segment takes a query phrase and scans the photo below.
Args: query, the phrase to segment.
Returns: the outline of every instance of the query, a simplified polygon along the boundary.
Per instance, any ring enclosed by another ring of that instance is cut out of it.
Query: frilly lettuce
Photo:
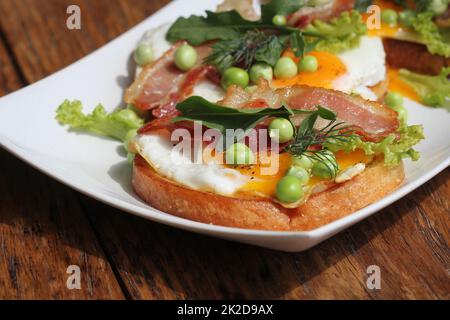
[[[435,107],[443,107],[450,110],[450,82],[447,78],[450,74],[450,67],[443,68],[440,74],[436,76],[431,76],[415,73],[405,69],[401,69],[399,73],[400,78],[414,89],[421,98],[423,103]]]
[[[342,150],[348,152],[358,149],[362,149],[367,155],[384,155],[384,161],[385,165],[391,167],[399,165],[401,163],[402,159],[409,158],[414,161],[418,161],[420,154],[415,150],[412,147],[424,139],[423,128],[421,125],[414,125],[410,126],[404,126],[399,130],[398,135],[392,134],[388,136],[378,143],[363,141],[359,136],[344,142],[327,143],[323,146],[334,152]]]
[[[414,29],[420,36],[422,43],[426,45],[430,53],[450,58],[450,42],[448,34],[446,34],[435,24],[433,20],[434,16],[432,12],[422,12],[424,13],[419,13],[412,23]]]
[[[56,118],[60,124],[70,126],[70,129],[88,132],[99,135],[111,137],[121,141],[126,141],[128,133],[141,127],[145,123],[133,110],[127,109],[120,109],[107,114],[103,106],[99,104],[93,111],[91,114],[87,115],[82,112],[83,107],[81,102],[77,100],[72,101],[66,100],[58,107]]]
[[[357,47],[359,45],[361,36],[367,34],[367,28],[362,18],[361,14],[358,11],[354,10],[350,12],[347,11],[343,13],[338,17],[333,19],[329,22],[325,22],[318,20],[316,20],[306,27],[304,31],[324,37],[318,43],[315,50],[322,51],[326,51],[334,53],[338,53],[350,49]]]

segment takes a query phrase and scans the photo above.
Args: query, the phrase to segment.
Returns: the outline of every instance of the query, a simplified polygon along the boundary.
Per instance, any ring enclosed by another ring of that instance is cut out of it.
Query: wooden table
[[[335,298],[382,299],[388,298],[437,299],[450,298],[449,210],[450,170],[446,170],[428,183],[388,208],[307,252],[290,254],[214,239],[170,228],[129,215],[90,199],[51,179],[0,149],[0,298],[23,299],[37,298],[50,299],[173,299],[226,298],[298,299]],[[6,94],[36,81],[83,57],[143,20],[165,4],[169,0],[0,0],[0,95]],[[66,27],[66,7],[71,4],[80,5],[82,12],[82,30],[70,32]],[[378,265],[381,269],[381,290],[369,290],[366,286],[366,270],[369,265]],[[67,290],[68,265],[80,265],[82,290]]]

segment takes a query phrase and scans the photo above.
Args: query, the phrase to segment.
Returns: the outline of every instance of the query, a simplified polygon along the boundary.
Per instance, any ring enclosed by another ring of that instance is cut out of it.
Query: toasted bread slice
[[[433,75],[439,74],[443,67],[447,67],[450,66],[450,58],[446,58],[441,56],[431,54],[424,45],[412,42],[387,38],[383,40],[383,42],[386,53],[386,57],[387,63],[390,67],[398,69],[403,68],[419,73]]]
[[[241,228],[265,230],[293,231],[298,230],[310,230],[321,226],[352,213],[377,201],[398,188],[404,179],[404,170],[402,165],[394,168],[387,168],[383,163],[382,159],[377,158],[358,176],[329,190],[311,196],[305,204],[298,208],[288,209],[268,199],[260,199],[250,200],[227,197],[221,195],[196,191],[179,185],[161,176],[140,156],[136,156],[133,168],[132,184],[136,193],[151,206],[162,211],[187,219],[210,224]]]

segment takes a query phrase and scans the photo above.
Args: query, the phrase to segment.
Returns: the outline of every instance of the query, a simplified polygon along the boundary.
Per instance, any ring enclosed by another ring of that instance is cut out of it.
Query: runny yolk
[[[288,153],[278,154],[278,160],[276,156],[266,156],[264,160],[264,164],[258,164],[253,166],[241,167],[235,168],[242,174],[250,177],[250,181],[240,189],[240,194],[247,194],[264,195],[270,197],[275,195],[276,186],[279,180],[284,177],[292,163],[292,156]],[[276,171],[271,174],[266,174],[263,170],[275,164]],[[276,168],[276,161],[278,161],[278,168]]]
[[[292,163],[292,156],[288,153],[280,153],[278,159],[275,157],[269,157],[264,160],[265,165],[258,164],[251,166],[245,166],[233,167],[242,174],[250,177],[250,181],[239,190],[237,194],[238,197],[255,196],[275,197],[276,193],[276,186],[279,180],[285,176]],[[369,163],[373,157],[365,155],[363,150],[358,149],[349,153],[341,151],[336,153],[336,160],[341,170],[344,170],[358,163]],[[268,167],[271,163],[271,161],[279,161],[278,170],[272,174],[268,175],[261,170]],[[307,185],[311,187],[325,180],[316,177],[312,177]]]
[[[398,93],[405,97],[417,102],[420,102],[421,100],[419,96],[411,86],[410,86],[405,82],[400,79],[398,75],[398,70],[394,69],[389,69],[388,71],[389,87],[389,91]]]
[[[336,55],[326,52],[311,52],[307,54],[316,57],[319,66],[316,72],[300,72],[297,76],[290,79],[278,79],[273,81],[272,84],[274,87],[279,88],[296,85],[305,85],[333,89],[332,82],[347,73],[347,69],[343,62]],[[301,60],[291,52],[287,51],[282,55],[290,57],[297,63]]]

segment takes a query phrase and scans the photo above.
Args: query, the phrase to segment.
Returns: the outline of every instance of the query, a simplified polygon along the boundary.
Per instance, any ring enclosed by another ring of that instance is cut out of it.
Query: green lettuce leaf
[[[426,45],[430,53],[450,58],[450,41],[448,41],[448,35],[435,24],[433,20],[434,16],[432,12],[422,12],[424,13],[419,13],[413,21],[412,25],[415,31],[420,35],[421,41],[424,45]]]
[[[409,158],[413,161],[417,161],[421,155],[415,150],[412,147],[424,139],[423,127],[420,125],[403,126],[398,132],[399,136],[395,134],[391,134],[378,143],[364,141],[359,137],[357,137],[345,142],[340,142],[338,141],[324,144],[324,147],[334,152],[342,150],[346,152],[350,152],[360,148],[368,155],[384,155],[384,161],[385,165],[391,167],[399,165],[401,163],[402,159]]]
[[[329,22],[325,22],[318,20],[316,20],[306,27],[304,31],[311,34],[315,34],[322,37],[316,46],[315,50],[322,51],[326,51],[334,53],[338,53],[358,46],[360,42],[360,38],[367,33],[367,29],[366,25],[363,21],[361,14],[358,11],[354,10],[350,12],[343,12],[339,17],[333,19]]]
[[[61,125],[68,125],[71,129],[114,138],[123,142],[127,140],[127,135],[131,131],[136,130],[142,126],[144,122],[135,112],[129,109],[121,109],[108,113],[107,113],[102,105],[98,105],[91,114],[86,115],[82,112],[83,106],[81,102],[77,100],[72,101],[65,100],[58,108],[56,112],[56,118]]]
[[[440,74],[436,76],[431,76],[415,73],[405,69],[401,69],[399,73],[399,77],[413,88],[421,98],[424,104],[435,107],[442,107],[450,110],[450,82],[447,78],[450,74],[450,67],[443,68]]]

